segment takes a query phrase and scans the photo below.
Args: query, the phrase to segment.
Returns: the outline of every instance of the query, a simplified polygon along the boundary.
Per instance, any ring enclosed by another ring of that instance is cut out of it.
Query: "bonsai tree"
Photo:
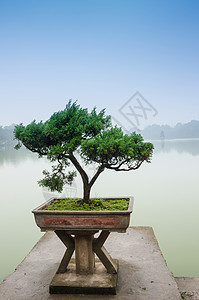
[[[91,188],[99,176],[105,169],[109,169],[117,171],[128,171],[138,169],[144,161],[150,162],[153,150],[153,144],[144,142],[142,136],[134,132],[129,135],[123,133],[122,129],[112,125],[111,120],[111,116],[105,116],[105,109],[97,113],[95,108],[89,113],[87,109],[81,108],[77,103],[69,101],[64,110],[55,113],[46,121],[37,123],[34,121],[26,126],[22,124],[16,126],[14,132],[14,137],[19,141],[15,147],[17,150],[23,145],[32,152],[38,153],[40,157],[46,156],[52,163],[56,163],[52,167],[52,173],[46,170],[42,171],[45,177],[38,182],[40,186],[48,187],[52,191],[56,191],[61,192],[65,184],[71,184],[76,174],[75,170],[66,172],[66,168],[72,163],[81,176],[83,183],[83,202],[89,204]],[[97,163],[98,167],[94,175],[90,180],[82,162],[86,164]],[[81,156],[81,160],[77,157]]]

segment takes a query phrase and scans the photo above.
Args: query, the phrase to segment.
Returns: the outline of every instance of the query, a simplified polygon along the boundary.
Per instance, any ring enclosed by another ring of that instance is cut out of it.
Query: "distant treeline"
[[[185,124],[179,123],[175,125],[177,126],[171,127],[168,125],[156,125],[156,124],[146,127],[141,133],[145,139],[173,139],[194,138],[199,138],[199,121],[195,120],[193,120]]]
[[[6,126],[4,127],[0,126],[0,146],[7,146],[11,145],[10,146],[14,144],[15,143],[13,137],[13,132],[15,125],[13,124],[14,125]]]
[[[194,138],[199,138],[199,121],[195,120],[193,120],[185,124],[179,123],[172,127],[168,125],[160,125],[154,124],[145,128],[141,133],[145,139],[152,139],[156,140],[163,139],[173,139]],[[1,125],[0,128],[0,146],[12,146],[17,143],[15,142],[13,136],[13,131],[15,127],[15,124],[11,124],[13,125],[2,127]]]

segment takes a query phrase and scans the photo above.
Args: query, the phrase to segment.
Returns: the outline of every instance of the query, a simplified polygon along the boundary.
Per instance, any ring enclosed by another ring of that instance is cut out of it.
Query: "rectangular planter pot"
[[[120,211],[64,211],[42,210],[52,202],[56,198],[52,198],[38,207],[32,211],[34,215],[36,223],[41,230],[41,231],[56,230],[78,231],[81,230],[91,231],[100,230],[105,230],[119,232],[125,232],[129,225],[130,217],[133,207],[133,197],[125,197],[121,198],[106,198],[112,200],[112,199],[119,200],[125,198],[129,198],[129,205],[128,210]]]

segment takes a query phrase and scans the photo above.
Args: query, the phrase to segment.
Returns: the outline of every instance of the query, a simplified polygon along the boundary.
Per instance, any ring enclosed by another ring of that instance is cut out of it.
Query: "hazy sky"
[[[90,109],[95,105],[99,109],[106,108],[107,113],[112,115],[117,121],[128,127],[136,123],[136,117],[140,127],[154,123],[174,125],[178,122],[187,122],[193,119],[199,119],[199,0],[169,0],[165,1],[143,0],[62,0],[31,0],[0,0],[0,124],[5,125],[22,122],[26,124],[34,119],[39,120],[46,120],[53,112],[63,109],[69,99],[78,100],[81,105]],[[142,111],[140,107],[140,103],[149,109]],[[131,98],[138,90],[139,101],[136,97]]]

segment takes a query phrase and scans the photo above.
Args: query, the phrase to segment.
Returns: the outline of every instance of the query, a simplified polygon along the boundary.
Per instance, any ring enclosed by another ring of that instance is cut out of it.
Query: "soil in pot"
[[[84,200],[80,198],[75,198],[73,199],[69,198],[66,198],[62,199],[54,199],[49,205],[44,208],[44,210],[59,210],[66,211],[70,210],[75,211],[119,211],[128,210],[129,202],[129,198],[117,199],[111,199],[95,198],[91,198],[89,202],[90,203],[86,203],[82,201]]]

